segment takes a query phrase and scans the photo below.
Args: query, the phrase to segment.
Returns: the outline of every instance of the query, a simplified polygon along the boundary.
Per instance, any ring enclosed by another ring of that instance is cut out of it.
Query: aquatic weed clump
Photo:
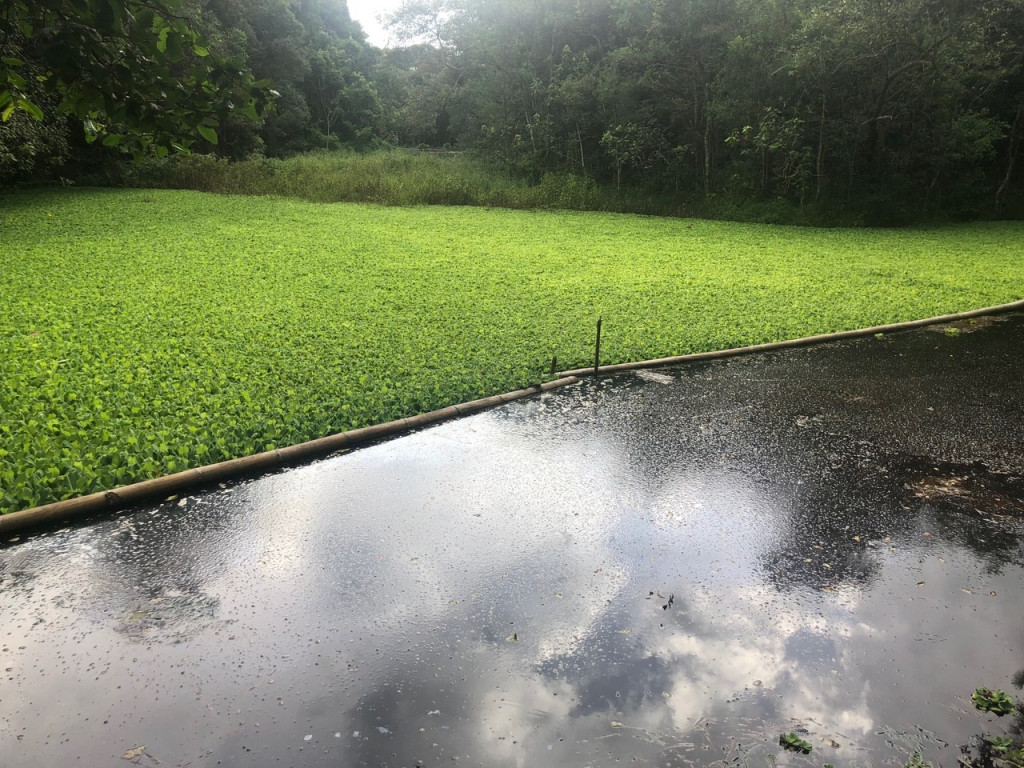
[[[0,514],[263,451],[536,384],[548,376],[553,355],[565,370],[593,363],[595,319],[603,317],[601,363],[609,364],[750,345],[972,309],[1022,298],[1019,248],[1024,226],[1017,221],[910,230],[826,230],[591,213],[319,204],[295,199],[212,195],[170,190],[46,189],[0,195]]]
[[[786,750],[799,752],[802,754],[808,754],[812,751],[813,747],[811,743],[803,739],[794,732],[791,732],[780,735],[779,740],[779,744]]]
[[[1003,690],[978,687],[972,695],[971,700],[977,710],[985,712],[991,712],[1001,717],[1013,713],[1016,709],[1013,701]]]

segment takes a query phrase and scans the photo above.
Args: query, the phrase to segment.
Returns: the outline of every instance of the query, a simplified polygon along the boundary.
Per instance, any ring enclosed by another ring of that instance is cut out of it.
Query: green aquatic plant
[[[787,750],[799,752],[803,754],[808,754],[812,751],[813,747],[810,743],[802,738],[794,732],[780,734],[779,741],[780,746]]]
[[[0,514],[394,419],[538,383],[550,375],[552,355],[565,370],[593,364],[595,320],[603,317],[602,364],[742,346],[932,316],[1021,298],[1021,222],[1004,222],[915,230],[826,230],[591,213],[319,204],[292,199],[214,195],[172,190],[52,189],[0,194]]]
[[[985,741],[993,752],[1000,755],[1008,753],[1013,748],[1013,741],[1010,737],[990,736],[986,736]]]
[[[1000,717],[1015,712],[1015,706],[1013,701],[1003,690],[980,687],[971,695],[971,700],[976,709],[985,712],[991,712]]]

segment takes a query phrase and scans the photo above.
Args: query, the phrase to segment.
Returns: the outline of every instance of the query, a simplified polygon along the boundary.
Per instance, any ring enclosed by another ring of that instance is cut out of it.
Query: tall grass
[[[593,179],[569,174],[545,174],[537,185],[511,176],[507,171],[476,156],[460,153],[438,153],[396,149],[364,154],[345,151],[311,153],[282,160],[262,158],[233,162],[207,155],[178,156],[161,161],[151,161],[128,170],[127,186],[184,189],[224,194],[289,196],[313,202],[360,202],[399,206],[430,205],[459,205],[525,209],[548,208],[666,215],[686,213],[678,203],[638,193],[599,186]]]
[[[593,178],[567,173],[547,173],[536,183],[511,175],[506,168],[474,154],[391,149],[362,154],[347,150],[313,152],[286,159],[258,158],[234,162],[208,155],[186,155],[144,162],[126,169],[125,185],[134,187],[194,190],[221,194],[292,197],[312,202],[360,202],[393,206],[456,205],[516,209],[554,209],[686,217],[742,222],[823,226],[862,226],[874,223],[854,209],[831,203],[803,206],[784,200],[752,200],[729,195],[655,194],[638,187],[621,188],[599,184]]]

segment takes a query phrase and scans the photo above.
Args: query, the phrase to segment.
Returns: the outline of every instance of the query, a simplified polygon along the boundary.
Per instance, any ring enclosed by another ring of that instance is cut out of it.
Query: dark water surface
[[[1024,315],[1014,315],[952,335],[931,330],[595,380],[280,474],[53,532],[4,542],[0,555],[0,760],[3,766],[164,766],[514,766],[903,764],[915,752],[949,767],[972,734],[1005,732],[1003,724],[972,710],[969,694],[980,685],[1009,689],[1024,660]],[[781,751],[778,734],[797,729],[815,748],[807,757]]]

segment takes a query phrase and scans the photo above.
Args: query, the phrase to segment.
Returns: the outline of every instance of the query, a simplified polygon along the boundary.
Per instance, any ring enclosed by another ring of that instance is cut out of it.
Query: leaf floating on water
[[[798,752],[804,754],[808,754],[812,751],[813,747],[809,742],[801,738],[794,732],[782,734],[779,738],[779,743],[784,749]]]
[[[920,587],[924,585],[926,583],[923,581],[921,581],[916,583],[916,586]]]
[[[619,721],[612,721],[611,723],[611,727],[614,728],[622,728],[624,724]]]
[[[312,734],[310,734],[304,736],[303,740],[309,742],[307,741],[311,741],[313,737]]]
[[[618,631],[619,634],[627,635],[631,633],[631,629],[627,628]]]
[[[991,712],[1000,717],[1013,713],[1015,709],[1014,701],[1003,691],[998,689],[990,689],[981,687],[975,690],[971,697],[972,702],[978,711]]]
[[[506,640],[510,642],[517,642],[518,638],[517,633],[513,633],[507,637]]]
[[[144,754],[146,749],[146,745],[142,745],[125,751],[121,758],[124,760],[135,760]]]

